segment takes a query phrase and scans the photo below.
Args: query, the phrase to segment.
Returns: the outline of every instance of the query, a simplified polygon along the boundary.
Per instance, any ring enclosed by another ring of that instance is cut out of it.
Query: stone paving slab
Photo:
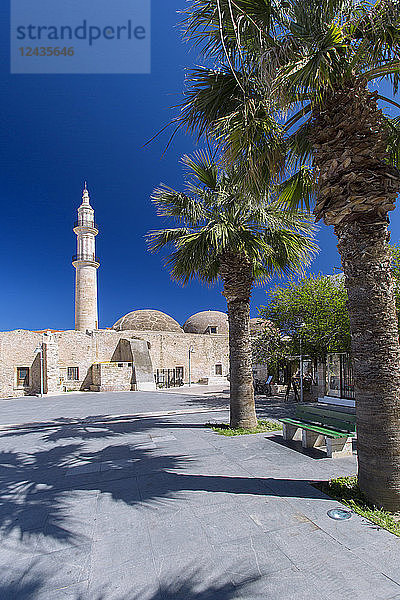
[[[203,427],[206,420],[226,421],[226,412],[193,413],[196,396],[157,393],[79,395],[68,406],[65,398],[47,398],[42,410],[49,409],[54,419],[91,415],[141,412],[145,402],[159,414],[127,422],[72,423],[43,430],[0,432],[0,600],[285,600],[334,599],[393,600],[400,597],[400,539],[354,515],[349,521],[339,523],[327,518],[326,511],[338,505],[308,483],[357,471],[355,457],[333,460],[320,452],[303,452],[298,444],[285,445],[279,432],[227,438]],[[25,398],[18,403],[14,420],[31,418],[32,406]],[[164,413],[179,407],[180,415],[160,414],[160,404]],[[274,417],[274,406],[270,404],[262,409]],[[209,408],[217,401],[205,398]],[[12,412],[9,405],[4,418],[9,418]]]

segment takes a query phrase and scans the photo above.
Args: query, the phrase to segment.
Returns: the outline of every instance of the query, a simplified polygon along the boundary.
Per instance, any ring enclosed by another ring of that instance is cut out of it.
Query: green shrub
[[[251,429],[238,428],[232,429],[229,424],[210,423],[206,423],[205,426],[212,429],[212,430],[221,435],[230,436],[244,435],[251,434],[263,433],[273,431],[281,431],[283,426],[279,423],[274,421],[269,421],[259,420],[257,428]]]
[[[358,485],[357,476],[348,476],[346,477],[341,477],[325,482],[314,483],[314,487],[322,491],[329,496],[339,501],[356,513],[366,518],[366,519],[400,537],[400,517],[394,514],[383,510],[372,505],[363,494]]]

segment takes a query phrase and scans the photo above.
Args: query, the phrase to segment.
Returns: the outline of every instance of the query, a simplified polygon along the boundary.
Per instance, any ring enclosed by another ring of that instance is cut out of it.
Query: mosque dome
[[[207,334],[227,334],[229,331],[228,318],[227,314],[219,311],[203,311],[190,316],[183,326],[184,333]]]
[[[147,309],[145,310],[137,310],[129,313],[121,318],[113,325],[112,329],[119,331],[131,330],[152,331],[158,331],[182,333],[182,329],[177,321],[176,321],[170,316],[160,311],[156,310]]]

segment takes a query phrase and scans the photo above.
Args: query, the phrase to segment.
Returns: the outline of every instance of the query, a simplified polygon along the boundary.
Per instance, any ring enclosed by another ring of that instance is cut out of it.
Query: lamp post
[[[43,350],[43,342],[39,344],[35,350],[36,353],[39,354],[40,360],[40,397],[43,397],[44,393],[44,369]]]
[[[189,387],[191,387],[191,357],[194,351],[194,349],[192,345],[190,345],[189,348],[189,352],[188,356],[189,360]]]

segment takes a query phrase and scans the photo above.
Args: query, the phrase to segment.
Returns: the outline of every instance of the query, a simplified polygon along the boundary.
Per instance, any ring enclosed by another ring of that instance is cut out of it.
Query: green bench
[[[355,437],[356,427],[356,414],[349,413],[318,406],[298,405],[296,411],[294,418],[284,418],[279,420],[283,425],[283,436],[285,440],[301,440],[303,448],[316,448],[326,445],[327,452],[327,456],[331,458],[349,456],[352,454],[352,438]]]

